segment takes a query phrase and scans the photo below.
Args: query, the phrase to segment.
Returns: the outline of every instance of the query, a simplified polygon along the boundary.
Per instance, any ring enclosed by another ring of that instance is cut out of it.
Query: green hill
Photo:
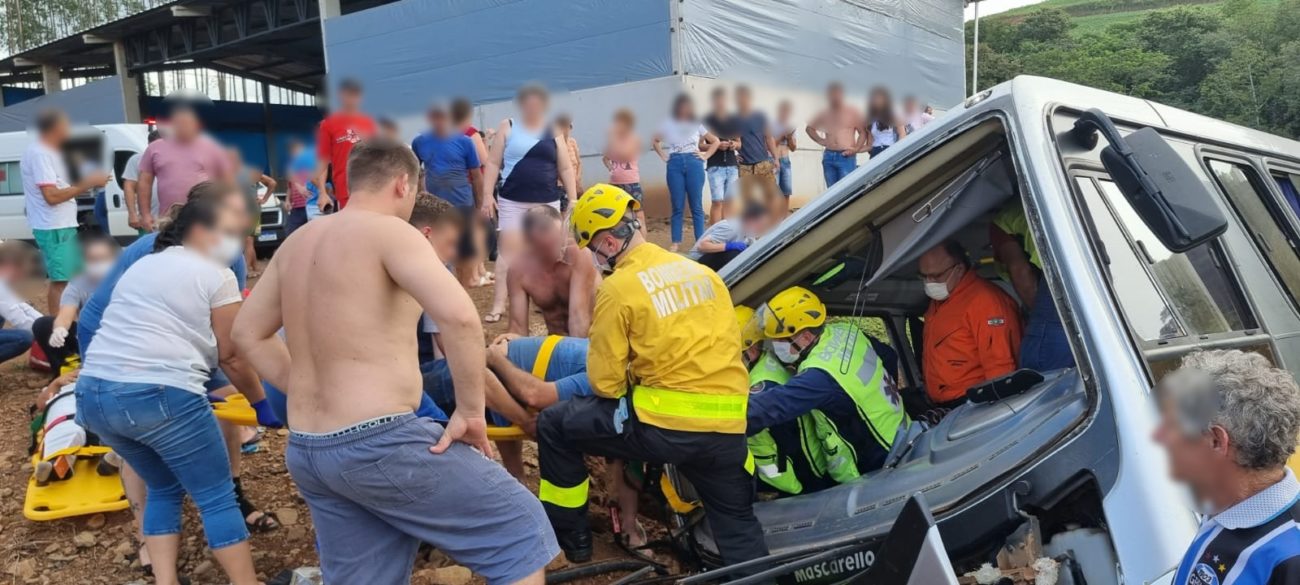
[[[1190,7],[1198,9],[1218,8],[1224,0],[1047,0],[1040,3],[1014,9],[988,17],[988,20],[998,20],[1013,23],[1021,20],[1034,11],[1045,8],[1059,8],[1071,16],[1074,24],[1073,33],[1098,32],[1113,24],[1127,23],[1135,21],[1147,13],[1179,7]],[[1271,5],[1276,4],[1277,0],[1261,0],[1261,4]]]
[[[1050,77],[1152,100],[1288,137],[1300,137],[1300,0],[1049,0],[981,19],[979,82],[982,88],[1025,74]],[[967,23],[968,51],[972,50],[972,23]],[[967,67],[974,65],[968,52]]]

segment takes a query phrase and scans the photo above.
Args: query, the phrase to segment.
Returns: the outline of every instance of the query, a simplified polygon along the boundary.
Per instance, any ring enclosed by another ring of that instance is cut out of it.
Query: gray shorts
[[[444,428],[431,420],[407,413],[323,435],[292,432],[286,454],[287,467],[309,507],[316,532],[323,578],[326,583],[408,584],[419,542],[430,543],[492,584],[516,582],[546,566],[560,550],[539,500],[500,466],[465,444],[457,443],[439,456],[427,450],[441,437]]]

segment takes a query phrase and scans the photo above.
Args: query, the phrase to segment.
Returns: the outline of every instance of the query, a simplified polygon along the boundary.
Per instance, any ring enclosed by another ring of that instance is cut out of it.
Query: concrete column
[[[55,64],[41,64],[42,84],[44,91],[47,95],[62,90],[61,83],[61,72],[59,66]]]
[[[122,93],[126,123],[142,123],[141,106],[141,96],[138,89],[139,85],[133,75],[129,73],[127,61],[127,52],[125,44],[122,40],[118,40],[113,43],[114,67]]]
[[[264,81],[261,84],[264,142],[267,153],[268,174],[274,177],[281,174],[281,166],[276,148],[273,119],[269,94],[270,90],[270,84]]]
[[[326,71],[328,76],[330,68],[327,34],[326,33],[326,21],[327,19],[341,16],[341,0],[318,0],[319,4],[319,17],[321,29],[322,49],[322,53]]]

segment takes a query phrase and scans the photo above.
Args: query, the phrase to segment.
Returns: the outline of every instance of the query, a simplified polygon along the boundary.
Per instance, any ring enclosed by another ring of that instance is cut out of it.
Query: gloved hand
[[[742,252],[747,248],[748,244],[742,241],[729,241],[724,245],[724,250],[730,252]]]
[[[49,345],[54,348],[62,348],[69,334],[69,330],[65,327],[55,327],[52,332],[49,339]]]
[[[268,400],[263,399],[251,404],[256,413],[256,417],[259,425],[267,427],[278,428],[284,426],[275,414]]]
[[[613,415],[613,424],[616,432],[621,434],[623,432],[624,422],[629,418],[627,396],[619,397],[619,404]]]

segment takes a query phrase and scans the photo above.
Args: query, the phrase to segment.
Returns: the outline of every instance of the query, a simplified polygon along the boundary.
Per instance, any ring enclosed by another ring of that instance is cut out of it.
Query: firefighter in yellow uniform
[[[583,455],[594,455],[674,465],[697,490],[724,562],[733,564],[767,555],[762,528],[753,513],[753,461],[748,454],[745,440],[748,375],[741,361],[740,335],[728,291],[716,272],[644,240],[636,217],[640,204],[621,189],[600,183],[586,191],[573,208],[571,219],[577,244],[589,248],[600,267],[612,272],[598,287],[590,333],[587,371],[595,396],[575,398],[542,411],[537,429],[541,481],[539,494],[564,553],[571,562],[583,562],[591,558],[592,546],[587,510],[589,476]]]

